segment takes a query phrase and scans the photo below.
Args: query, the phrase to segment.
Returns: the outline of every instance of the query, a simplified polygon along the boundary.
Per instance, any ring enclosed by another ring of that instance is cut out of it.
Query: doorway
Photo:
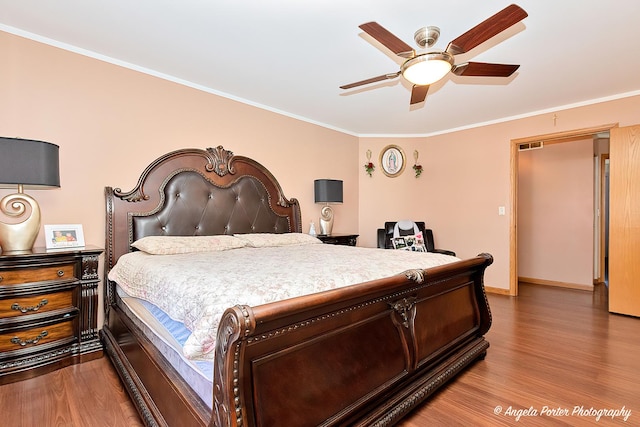
[[[511,173],[511,200],[512,204],[511,209],[512,214],[510,220],[510,279],[509,294],[513,296],[518,295],[518,239],[517,235],[518,213],[518,173],[519,147],[523,145],[530,144],[541,141],[557,142],[563,140],[568,140],[587,136],[594,137],[598,134],[604,132],[608,132],[610,129],[618,126],[618,124],[609,124],[601,126],[551,134],[539,135],[523,138],[515,139],[511,141],[511,165],[510,169]]]

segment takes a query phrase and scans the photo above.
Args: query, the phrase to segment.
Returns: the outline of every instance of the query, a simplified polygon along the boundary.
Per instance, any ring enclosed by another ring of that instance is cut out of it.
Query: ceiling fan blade
[[[429,89],[429,85],[414,85],[412,88],[411,96],[410,105],[416,104],[424,101],[426,98],[427,93]]]
[[[415,53],[414,49],[376,22],[368,22],[358,27],[389,49],[394,53],[399,56],[407,58],[413,57]]]
[[[394,73],[390,73],[371,78],[364,80],[341,86],[339,87],[342,89],[349,89],[360,86],[368,84],[385,80],[390,80],[395,78],[400,75],[400,71]]]
[[[475,62],[467,62],[453,67],[452,71],[455,75],[462,76],[474,76],[497,77],[510,77],[521,65],[502,64]]]
[[[450,42],[446,50],[450,54],[455,55],[467,52],[496,35],[512,26],[528,16],[527,12],[515,4],[512,4],[479,24],[457,38]]]

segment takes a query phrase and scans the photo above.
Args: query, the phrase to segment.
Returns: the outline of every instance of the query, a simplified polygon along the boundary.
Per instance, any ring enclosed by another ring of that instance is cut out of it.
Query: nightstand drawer
[[[0,285],[11,285],[36,282],[58,280],[71,280],[75,279],[74,274],[74,264],[70,263],[68,264],[62,264],[58,265],[44,266],[37,268],[19,268],[0,271]]]
[[[6,352],[18,350],[25,348],[30,348],[63,339],[73,338],[74,332],[73,323],[71,319],[63,322],[50,325],[36,327],[16,332],[0,334],[0,352]]]
[[[31,296],[23,296],[8,298],[0,300],[0,319],[20,316],[24,316],[32,314],[73,307],[73,289],[65,291]]]

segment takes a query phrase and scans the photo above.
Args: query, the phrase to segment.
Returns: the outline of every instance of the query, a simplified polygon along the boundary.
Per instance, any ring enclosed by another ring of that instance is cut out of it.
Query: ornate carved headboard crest
[[[225,149],[220,145],[215,148],[207,147],[205,151],[200,150],[180,150],[159,158],[148,166],[143,172],[140,177],[137,185],[130,192],[123,192],[119,187],[113,190],[114,195],[128,202],[138,202],[149,199],[149,196],[145,194],[143,184],[146,180],[149,174],[154,170],[162,163],[174,156],[186,154],[193,151],[193,154],[201,154],[207,162],[204,166],[204,170],[208,172],[215,172],[218,176],[223,177],[228,174],[235,174],[235,170],[232,165],[232,160],[234,156],[233,152]]]
[[[225,176],[227,173],[234,174],[236,173],[231,164],[231,160],[233,156],[233,152],[229,150],[225,150],[222,146],[219,146],[215,148],[207,148],[206,150],[211,156],[210,160],[212,165],[212,170],[221,177]]]

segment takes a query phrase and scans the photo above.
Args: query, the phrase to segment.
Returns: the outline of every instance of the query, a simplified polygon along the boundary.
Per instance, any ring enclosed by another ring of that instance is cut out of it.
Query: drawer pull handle
[[[41,339],[45,338],[48,334],[47,330],[43,330],[39,335],[32,339],[21,340],[20,338],[16,336],[11,339],[11,343],[16,344],[18,344],[23,347],[27,345],[32,344],[34,345],[38,343]]]
[[[64,271],[62,270],[58,270],[57,273],[58,277],[63,277],[64,275]]]
[[[0,278],[0,282],[3,281],[3,277],[1,275]]]
[[[20,311],[21,313],[25,313],[33,311],[34,312],[38,311],[41,308],[48,304],[48,300],[46,299],[42,299],[39,304],[35,306],[25,307],[21,307],[18,303],[14,303],[10,306],[12,310]]]

